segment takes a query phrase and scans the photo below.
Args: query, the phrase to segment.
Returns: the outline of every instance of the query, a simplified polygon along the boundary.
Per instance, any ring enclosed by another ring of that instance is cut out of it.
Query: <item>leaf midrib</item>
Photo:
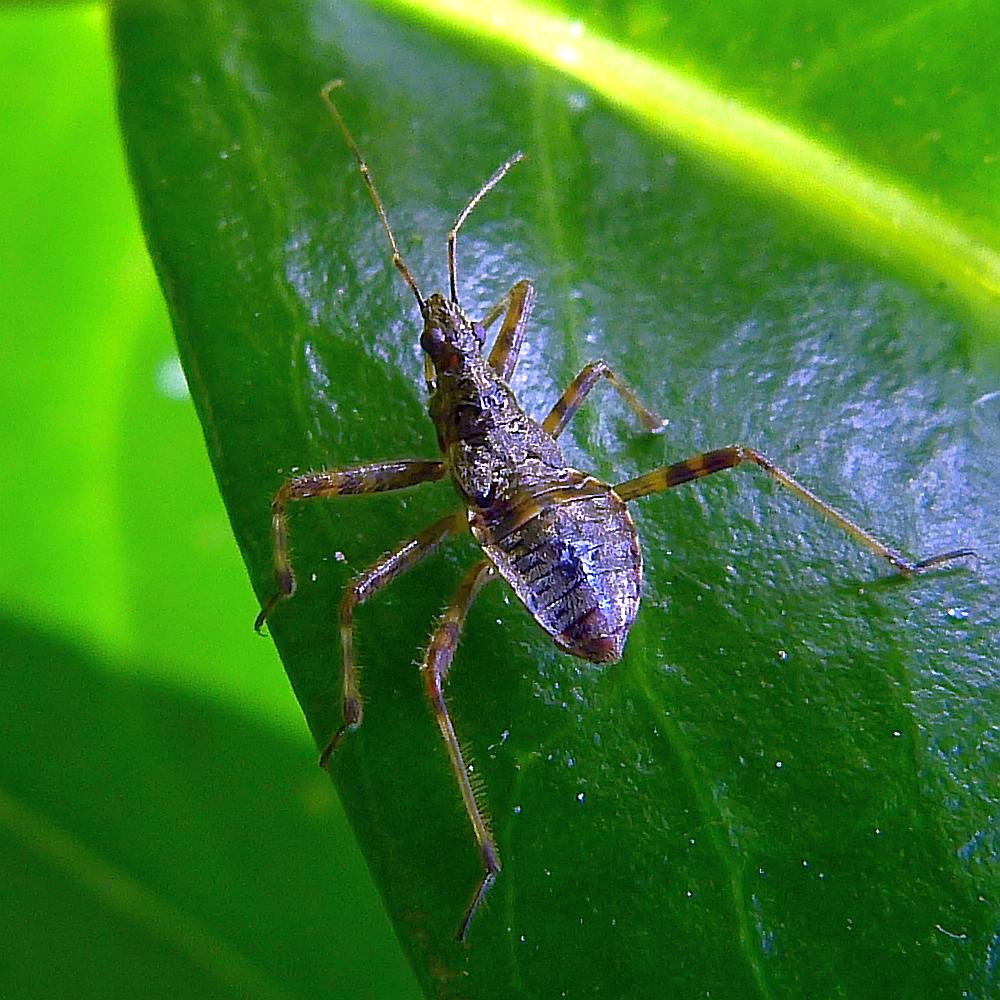
[[[373,0],[380,6],[404,10],[436,24],[509,47],[585,84],[616,107],[733,171],[757,188],[774,194],[810,215],[849,244],[904,268],[931,286],[940,285],[975,317],[985,332],[1000,310],[1000,253],[983,243],[947,214],[930,208],[918,195],[870,168],[712,87],[687,72],[624,47],[585,28],[583,24],[523,0],[496,0],[485,6],[470,0]]]

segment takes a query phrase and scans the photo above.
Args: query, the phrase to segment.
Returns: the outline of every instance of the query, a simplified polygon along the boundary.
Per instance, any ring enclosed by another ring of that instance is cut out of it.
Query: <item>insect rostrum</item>
[[[586,365],[540,423],[525,413],[510,388],[534,296],[530,282],[520,280],[479,323],[466,316],[457,300],[456,235],[472,210],[522,156],[516,153],[491,176],[457,218],[448,238],[449,297],[436,292],[425,299],[401,255],[369,169],[330,95],[336,80],[325,87],[321,95],[357,162],[391,247],[394,263],[416,299],[423,324],[421,338],[429,405],[442,456],[440,460],[398,460],[312,473],[287,480],[273,500],[274,567],[277,590],[257,616],[258,630],[280,601],[295,593],[295,577],[288,557],[287,508],[290,501],[397,490],[450,476],[464,504],[385,555],[348,585],[339,608],[343,679],[343,723],[322,751],[324,767],[345,735],[362,724],[363,706],[353,645],[353,610],[457,532],[470,530],[485,556],[469,569],[433,632],[420,669],[480,851],[484,869],[456,935],[464,941],[474,916],[501,870],[497,848],[476,798],[444,695],[444,686],[469,607],[483,585],[498,577],[506,581],[541,628],[566,652],[597,664],[618,662],[638,611],[642,588],[642,558],[635,527],[627,508],[629,502],[749,461],[905,575],[973,553],[964,548],[912,562],[837,511],[756,450],[739,445],[710,451],[612,486],[567,465],[557,439],[597,381],[608,379],[648,432],[665,426],[601,360]],[[486,355],[487,332],[499,320],[499,332]]]

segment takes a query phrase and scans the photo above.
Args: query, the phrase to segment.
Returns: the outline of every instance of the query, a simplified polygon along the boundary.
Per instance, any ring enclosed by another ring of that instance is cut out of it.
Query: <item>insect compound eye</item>
[[[433,358],[440,352],[445,343],[445,338],[443,333],[439,327],[427,323],[424,327],[420,340],[420,345],[423,350]]]
[[[421,348],[429,355],[437,371],[454,372],[461,364],[461,357],[440,327],[429,323],[425,325],[420,340]]]

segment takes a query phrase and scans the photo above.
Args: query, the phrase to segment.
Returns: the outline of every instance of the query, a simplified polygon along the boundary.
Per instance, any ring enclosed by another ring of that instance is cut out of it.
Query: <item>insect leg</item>
[[[606,378],[619,393],[624,401],[637,416],[644,429],[652,433],[660,432],[666,427],[667,421],[650,411],[603,360],[596,360],[588,364],[579,374],[552,408],[542,425],[545,430],[554,437],[558,437],[572,418],[583,401],[600,378]]]
[[[452,766],[480,851],[485,873],[464,915],[457,934],[458,940],[464,940],[474,916],[501,869],[497,849],[485,817],[479,805],[445,699],[443,689],[470,605],[481,588],[496,572],[491,563],[484,559],[472,567],[461,582],[451,603],[442,616],[433,634],[421,668],[427,694],[432,704],[436,720],[447,748]]]
[[[295,579],[288,554],[287,520],[286,506],[291,501],[396,490],[441,478],[445,475],[445,465],[438,461],[400,460],[320,472],[294,477],[283,484],[272,502],[273,565],[277,590],[265,604],[256,618],[254,626],[258,632],[279,601],[292,596],[295,590]]]
[[[359,727],[363,717],[363,704],[359,686],[357,664],[353,640],[353,617],[354,609],[408,570],[437,547],[448,535],[462,529],[467,523],[464,509],[449,515],[425,528],[414,537],[383,556],[351,582],[345,591],[340,606],[340,633],[343,669],[343,723],[321,752],[320,763],[324,767],[346,733]]]
[[[535,294],[533,287],[526,279],[515,284],[501,301],[484,318],[481,325],[486,329],[506,310],[506,314],[488,359],[490,365],[502,380],[509,381],[516,366],[522,345],[524,333],[530,314]]]
[[[752,462],[761,468],[780,485],[811,506],[869,550],[888,561],[899,573],[905,576],[961,557],[977,555],[974,550],[965,548],[940,553],[918,561],[912,561],[882,542],[800,483],[758,451],[749,447],[736,446],[706,452],[684,461],[657,469],[616,486],[614,491],[626,502],[671,488],[747,462]]]

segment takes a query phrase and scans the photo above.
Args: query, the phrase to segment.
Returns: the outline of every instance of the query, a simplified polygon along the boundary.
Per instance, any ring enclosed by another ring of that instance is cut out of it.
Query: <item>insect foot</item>
[[[275,567],[275,578],[276,590],[269,598],[256,617],[253,628],[259,633],[270,615],[279,602],[294,595],[296,587],[296,581],[291,566]]]
[[[328,742],[320,754],[319,765],[325,769],[329,769],[329,763],[332,756],[338,748],[346,734],[359,728],[363,720],[363,707],[360,697],[352,695],[344,699],[342,706],[343,723]]]

